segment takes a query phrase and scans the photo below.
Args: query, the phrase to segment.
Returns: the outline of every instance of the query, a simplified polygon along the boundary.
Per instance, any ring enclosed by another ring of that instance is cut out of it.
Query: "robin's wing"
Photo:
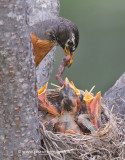
[[[53,48],[54,44],[53,42],[46,40],[41,40],[38,38],[32,33],[31,34],[31,38],[33,46],[33,48],[35,59],[36,67],[39,65],[43,58],[47,55],[49,51]]]

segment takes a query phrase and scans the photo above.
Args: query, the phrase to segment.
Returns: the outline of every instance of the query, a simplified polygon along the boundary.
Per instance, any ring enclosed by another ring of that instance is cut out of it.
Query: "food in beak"
[[[70,67],[73,61],[73,53],[69,51],[69,50],[66,46],[64,50],[65,50],[65,56],[69,56],[68,55],[70,56],[70,60],[67,62],[67,66]]]

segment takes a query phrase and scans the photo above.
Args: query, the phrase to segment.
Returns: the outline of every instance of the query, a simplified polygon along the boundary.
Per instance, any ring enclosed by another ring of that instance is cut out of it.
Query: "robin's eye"
[[[71,46],[73,46],[73,42],[70,40],[69,42],[68,40],[68,45]]]

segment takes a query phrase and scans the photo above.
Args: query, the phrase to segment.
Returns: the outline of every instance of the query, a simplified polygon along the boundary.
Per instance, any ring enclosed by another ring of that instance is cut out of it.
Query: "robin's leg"
[[[60,86],[63,86],[64,82],[61,77],[61,75],[62,75],[64,71],[66,66],[67,66],[67,62],[71,61],[70,60],[70,55],[68,55],[64,57],[62,63],[59,67],[58,71],[56,75],[56,78]]]

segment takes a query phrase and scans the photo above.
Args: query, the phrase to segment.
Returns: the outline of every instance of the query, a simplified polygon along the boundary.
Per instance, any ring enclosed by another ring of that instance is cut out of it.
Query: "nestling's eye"
[[[73,46],[73,44],[72,40],[69,40],[68,43],[69,46]]]

